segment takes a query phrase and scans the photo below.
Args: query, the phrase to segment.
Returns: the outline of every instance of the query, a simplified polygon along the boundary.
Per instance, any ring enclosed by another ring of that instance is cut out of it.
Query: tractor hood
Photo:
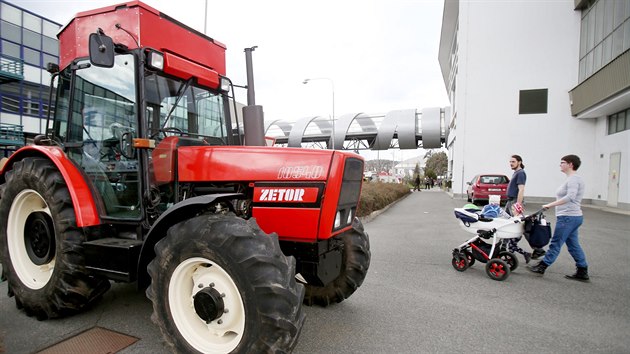
[[[298,181],[302,180],[315,181],[326,181],[330,170],[333,156],[343,157],[351,155],[356,157],[354,153],[338,152],[326,150],[310,150],[297,148],[212,146],[186,146],[177,148],[177,177],[180,182],[209,181]]]

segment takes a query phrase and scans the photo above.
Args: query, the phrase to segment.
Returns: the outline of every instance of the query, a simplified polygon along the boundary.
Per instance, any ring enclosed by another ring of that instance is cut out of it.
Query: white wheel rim
[[[239,291],[231,276],[221,267],[217,264],[204,258],[197,257],[185,260],[177,266],[171,277],[168,289],[168,299],[171,314],[178,330],[188,343],[197,350],[201,352],[231,352],[237,347],[241,340],[245,329],[245,311],[243,301]],[[220,293],[225,295],[222,299],[227,310],[220,318],[208,324],[199,317],[194,308],[193,298],[196,293],[211,284]]]
[[[37,290],[43,288],[51,279],[54,269],[56,256],[51,259],[48,263],[40,265],[33,263],[28,254],[25,243],[25,233],[24,231],[27,218],[33,213],[38,212],[43,212],[52,217],[48,206],[40,194],[32,189],[24,189],[14,199],[9,212],[7,227],[8,250],[11,258],[11,262],[17,276],[24,285],[32,289]]]

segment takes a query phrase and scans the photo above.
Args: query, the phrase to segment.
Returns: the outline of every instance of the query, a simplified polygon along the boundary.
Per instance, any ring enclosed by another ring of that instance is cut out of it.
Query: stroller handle
[[[522,221],[523,221],[529,218],[533,218],[537,217],[543,213],[545,211],[549,209],[547,208],[542,208],[532,214],[525,216],[523,216],[519,219]]]

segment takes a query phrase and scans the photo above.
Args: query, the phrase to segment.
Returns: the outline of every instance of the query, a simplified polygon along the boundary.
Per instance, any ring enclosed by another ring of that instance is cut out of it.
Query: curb
[[[359,217],[359,220],[363,223],[361,224],[366,224],[372,221],[373,220],[382,213],[400,201],[403,200],[413,193],[409,192],[402,197],[389,204],[383,208],[379,210],[377,210],[373,212],[368,215],[361,217]]]
[[[603,211],[604,212],[612,213],[622,215],[626,215],[630,216],[630,210],[627,210],[619,208],[614,208],[606,206],[601,206],[590,204],[582,204],[581,206],[584,208],[594,209]]]

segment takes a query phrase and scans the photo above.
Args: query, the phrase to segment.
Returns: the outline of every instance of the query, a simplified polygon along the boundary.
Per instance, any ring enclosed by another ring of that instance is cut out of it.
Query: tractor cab
[[[74,163],[82,168],[91,181],[92,187],[102,202],[97,204],[101,218],[140,220],[144,218],[143,210],[150,211],[177,201],[174,193],[166,193],[167,197],[157,202],[155,195],[165,194],[163,189],[170,189],[159,176],[165,171],[157,171],[153,163],[165,157],[173,157],[172,149],[180,145],[233,145],[239,136],[232,136],[233,127],[229,118],[229,80],[222,76],[224,68],[223,56],[213,57],[214,52],[222,53],[225,48],[208,37],[189,28],[186,37],[201,44],[196,48],[163,38],[157,40],[155,32],[181,31],[183,25],[141,3],[131,3],[98,10],[99,17],[92,12],[78,14],[59,34],[62,53],[61,63],[62,67],[57,76],[55,109],[51,127],[48,131],[49,138],[58,143]],[[211,55],[199,53],[208,50]]]

